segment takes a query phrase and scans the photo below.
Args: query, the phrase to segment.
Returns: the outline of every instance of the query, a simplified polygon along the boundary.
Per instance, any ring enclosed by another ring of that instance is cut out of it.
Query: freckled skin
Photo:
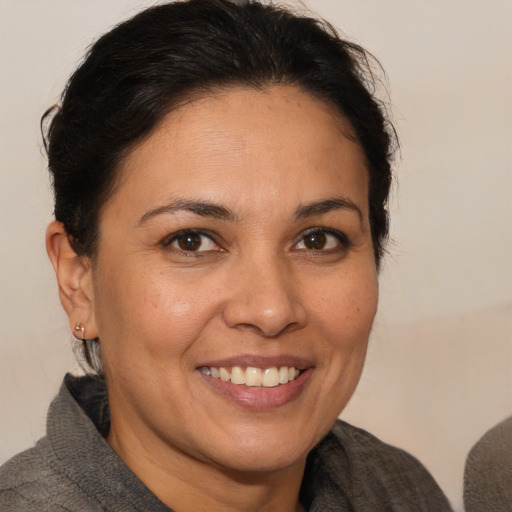
[[[183,480],[183,474],[195,474],[202,494],[221,500],[229,474],[248,482],[271,474],[274,488],[285,484],[297,494],[307,453],[329,429],[352,395],[360,376],[377,303],[377,279],[368,219],[368,177],[361,149],[345,135],[350,128],[334,115],[334,108],[290,86],[275,86],[265,90],[229,89],[195,101],[168,116],[123,162],[119,185],[101,213],[98,257],[92,271],[94,291],[93,314],[102,349],[112,411],[112,426],[108,441],[128,465],[164,502],[178,507],[180,493],[191,503],[191,482]],[[206,384],[196,368],[204,361],[233,357],[240,353],[272,357],[289,354],[309,362],[313,372],[298,399],[273,410],[250,410],[233,403]],[[195,198],[225,206],[237,215],[237,221],[221,220],[184,211],[160,214],[140,223],[144,213],[178,198]],[[354,245],[322,253],[301,249],[301,232],[319,226],[344,232]],[[162,242],[181,229],[203,229],[215,234],[214,249],[190,256]],[[362,220],[352,210],[340,209],[298,220],[292,217],[299,205],[336,196],[348,197],[362,212]]]

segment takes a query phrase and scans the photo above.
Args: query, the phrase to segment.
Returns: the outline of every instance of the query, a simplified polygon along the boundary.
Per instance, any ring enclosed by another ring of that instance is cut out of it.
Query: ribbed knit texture
[[[47,435],[32,448],[16,456],[0,468],[0,512],[172,512],[130,470],[104,440],[103,436],[108,432],[109,415],[104,382],[90,377],[79,378],[67,375],[58,395],[50,406],[47,423]],[[401,450],[388,446],[366,432],[339,421],[332,430],[309,455],[301,491],[301,500],[309,512],[438,512],[451,511],[448,501],[426,469],[414,458]]]

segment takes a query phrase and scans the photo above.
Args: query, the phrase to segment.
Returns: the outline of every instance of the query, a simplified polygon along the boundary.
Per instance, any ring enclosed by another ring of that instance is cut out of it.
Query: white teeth
[[[265,387],[274,387],[279,385],[279,372],[277,368],[273,367],[265,369],[263,373],[262,384]]]
[[[231,375],[231,382],[234,384],[245,384],[246,378],[245,373],[240,367],[236,366],[232,368]]]
[[[260,368],[251,367],[247,367],[246,372],[246,382],[245,382],[247,386],[260,387],[262,384],[262,372]]]
[[[225,382],[229,381],[231,376],[230,375],[228,371],[224,368],[220,367],[222,368],[219,369],[220,379]]]
[[[230,382],[237,385],[245,385],[251,387],[275,387],[281,384],[285,384],[296,379],[300,375],[300,370],[295,367],[271,367],[262,369],[255,367],[248,367],[244,370],[239,366],[233,366],[230,371],[223,367],[201,367],[201,372],[216,379],[220,379],[224,382],[232,381]]]

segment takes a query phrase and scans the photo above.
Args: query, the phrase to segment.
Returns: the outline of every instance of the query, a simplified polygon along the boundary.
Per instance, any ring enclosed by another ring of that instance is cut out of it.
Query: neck
[[[113,422],[107,441],[134,474],[165,504],[176,512],[190,512],[200,510],[207,510],[211,512],[269,512],[277,510],[281,512],[298,512],[303,510],[299,502],[299,493],[305,466],[305,459],[285,468],[267,472],[253,472],[222,468],[208,461],[200,460],[157,441],[160,447],[135,435],[133,430],[117,429]]]

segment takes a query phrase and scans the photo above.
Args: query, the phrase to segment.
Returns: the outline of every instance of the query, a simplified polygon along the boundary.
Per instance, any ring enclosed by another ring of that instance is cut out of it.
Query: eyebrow
[[[221,220],[236,221],[237,218],[233,211],[224,206],[209,202],[203,201],[190,200],[181,199],[172,202],[166,205],[149,210],[141,217],[138,223],[140,225],[152,218],[158,215],[166,213],[171,214],[181,211],[187,211],[203,217],[210,217]]]
[[[302,220],[309,217],[324,214],[333,211],[343,209],[351,211],[357,214],[361,223],[363,220],[363,214],[361,210],[354,202],[347,198],[343,197],[335,197],[306,204],[299,206],[295,212],[294,217],[295,220]]]
[[[238,217],[232,210],[224,206],[206,201],[179,199],[168,204],[146,211],[137,224],[141,225],[152,218],[161,214],[173,214],[180,211],[190,212],[203,217],[209,217],[221,220],[230,221],[237,221]],[[298,207],[293,215],[292,219],[296,221],[342,209],[352,211],[357,214],[361,222],[363,221],[363,215],[361,209],[352,201],[347,198],[341,197],[335,197],[305,204]]]

